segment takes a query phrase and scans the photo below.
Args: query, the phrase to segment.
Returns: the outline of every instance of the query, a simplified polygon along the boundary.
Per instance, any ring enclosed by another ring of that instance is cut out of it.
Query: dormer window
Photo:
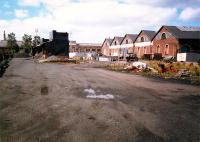
[[[161,38],[162,39],[166,39],[166,33],[162,33]]]
[[[117,45],[117,42],[115,40],[114,45]]]
[[[141,42],[144,42],[144,37],[141,37]]]

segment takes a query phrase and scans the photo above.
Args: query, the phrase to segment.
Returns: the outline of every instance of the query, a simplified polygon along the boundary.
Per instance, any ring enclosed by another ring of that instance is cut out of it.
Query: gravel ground
[[[99,68],[92,64],[82,64],[78,65],[70,64],[40,64],[35,62],[31,59],[18,59],[14,58],[11,62],[9,67],[4,75],[0,80],[0,142],[80,142],[200,142],[200,87],[162,81],[139,76],[109,71]],[[88,95],[97,96],[112,96],[110,99],[92,98],[87,97]]]

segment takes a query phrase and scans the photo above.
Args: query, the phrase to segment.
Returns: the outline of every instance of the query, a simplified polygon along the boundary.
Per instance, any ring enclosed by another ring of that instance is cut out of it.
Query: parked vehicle
[[[128,62],[138,61],[138,58],[136,54],[130,53],[126,56],[127,63]]]

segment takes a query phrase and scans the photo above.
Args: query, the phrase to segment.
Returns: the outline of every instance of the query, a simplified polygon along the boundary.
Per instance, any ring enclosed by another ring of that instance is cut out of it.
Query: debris
[[[190,72],[186,69],[182,69],[179,71],[178,72],[178,73],[174,76],[179,78],[184,77],[190,77]]]
[[[84,92],[86,92],[90,94],[95,94],[95,90],[91,89],[85,89]]]
[[[167,70],[165,66],[165,64],[160,64],[162,63],[158,64],[158,65],[161,69],[162,74],[163,73],[167,72]]]
[[[133,62],[132,66],[137,68],[141,70],[143,69],[147,69],[148,67],[146,63],[141,62],[137,61],[139,62]]]
[[[124,70],[132,70],[133,68],[134,67],[130,64],[126,66],[125,65]]]
[[[168,56],[164,57],[163,61],[168,62],[168,63],[174,61],[174,57],[172,56]]]
[[[158,71],[156,69],[152,68],[149,67],[150,71],[153,73],[158,73]]]

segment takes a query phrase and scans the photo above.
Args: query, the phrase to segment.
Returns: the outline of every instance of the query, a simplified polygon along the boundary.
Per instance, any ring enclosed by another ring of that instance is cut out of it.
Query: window
[[[157,49],[157,53],[160,53],[160,46],[158,44]]]
[[[161,38],[162,39],[166,39],[166,33],[162,33]]]
[[[167,45],[169,44],[165,45],[165,55],[168,55],[169,53],[169,45]]]
[[[126,43],[127,45],[129,43],[127,38]]]
[[[144,37],[141,37],[141,42],[144,42]]]
[[[117,42],[115,40],[114,45],[117,45]]]

